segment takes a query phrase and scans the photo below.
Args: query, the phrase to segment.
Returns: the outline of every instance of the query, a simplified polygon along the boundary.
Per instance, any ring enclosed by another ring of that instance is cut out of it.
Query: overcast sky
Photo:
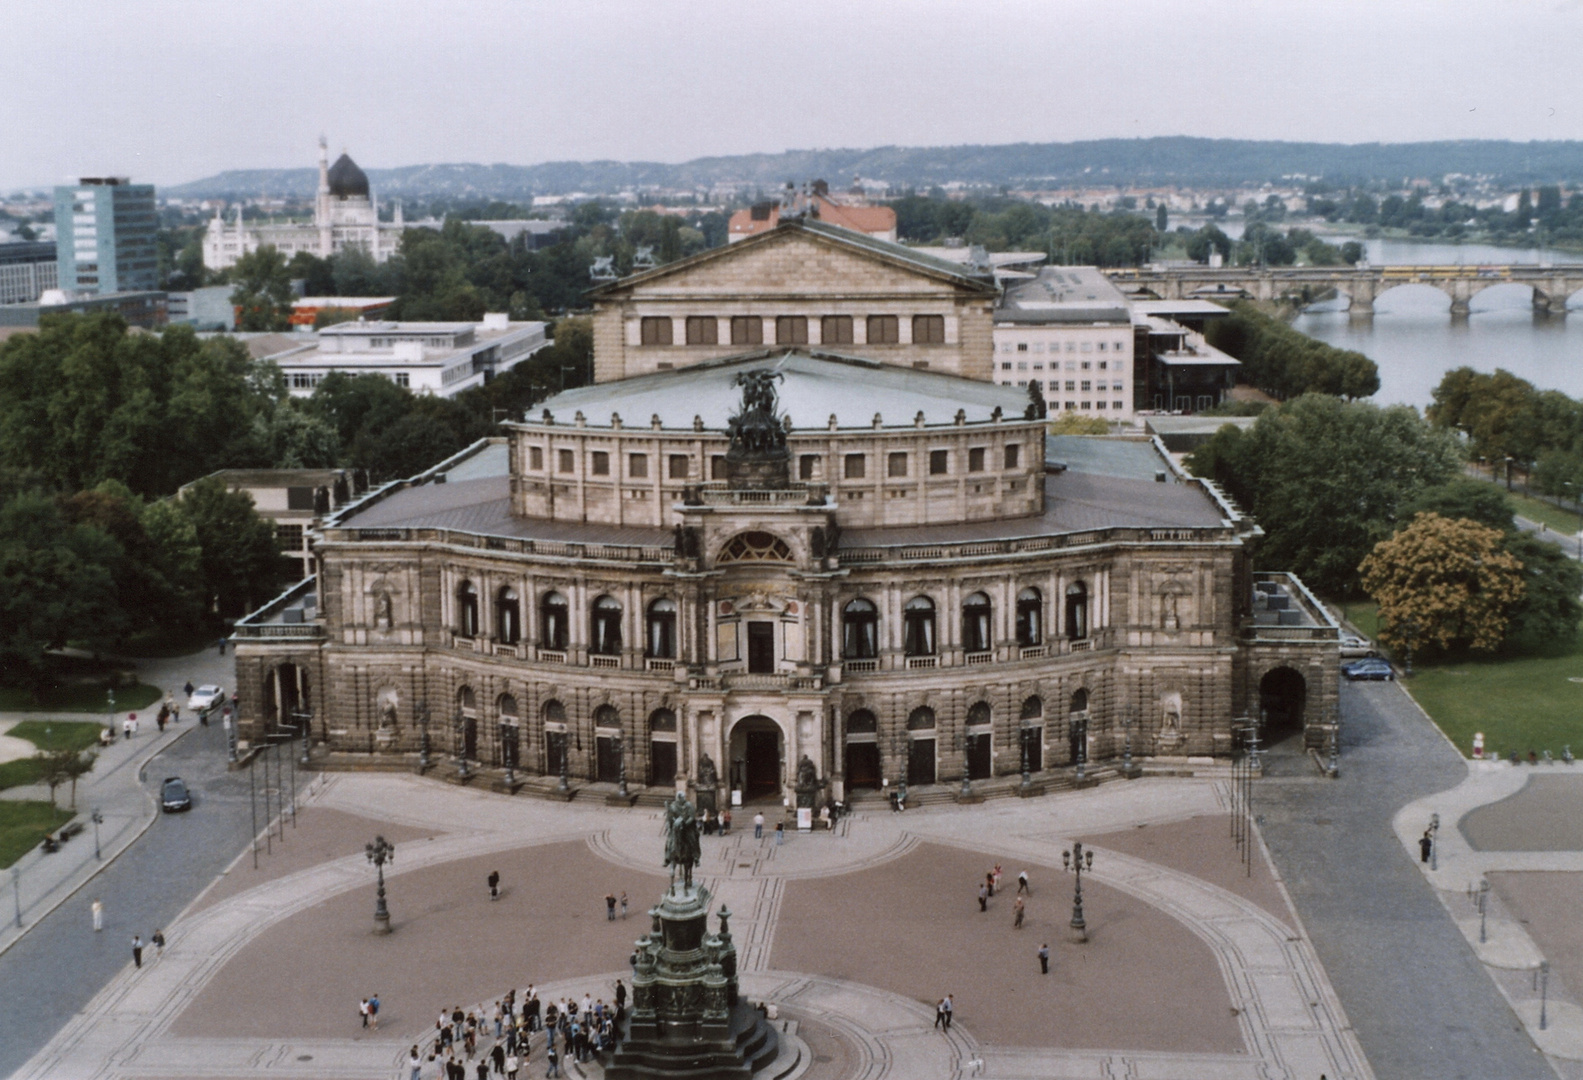
[[[661,160],[797,148],[1055,141],[1174,134],[1332,142],[1583,138],[1583,0],[882,0],[686,0],[200,0],[6,0],[5,90],[0,99],[0,189],[59,183],[79,174],[120,174],[168,185],[235,168],[312,166],[319,133],[369,167],[464,161],[524,164],[569,159]]]

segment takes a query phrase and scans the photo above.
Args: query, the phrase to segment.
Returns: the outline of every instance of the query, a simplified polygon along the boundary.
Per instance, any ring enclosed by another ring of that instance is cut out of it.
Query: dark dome
[[[330,193],[338,197],[369,197],[369,184],[366,173],[344,152],[328,170],[328,182]]]

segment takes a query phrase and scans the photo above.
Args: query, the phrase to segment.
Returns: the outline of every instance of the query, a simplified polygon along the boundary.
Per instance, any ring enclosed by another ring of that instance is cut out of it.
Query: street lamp
[[[94,826],[95,838],[95,856],[96,860],[101,860],[102,856],[100,844],[100,835],[99,828],[104,819],[100,810],[96,807],[91,814],[91,820]]]
[[[1082,783],[1086,778],[1087,740],[1086,733],[1088,719],[1086,711],[1077,714],[1073,723],[1076,746],[1076,781]]]
[[[1438,830],[1440,826],[1440,817],[1438,813],[1433,813],[1429,827],[1431,860],[1430,861],[1431,871],[1438,871]]]
[[[500,724],[500,744],[506,772],[506,784],[512,789],[515,785],[514,769],[516,763],[518,747],[518,729],[516,724],[503,721]]]
[[[417,712],[417,719],[420,729],[420,746],[419,767],[421,773],[431,768],[429,727],[430,721],[430,714],[425,699],[419,702]]]
[[[962,766],[961,797],[971,797],[972,791],[970,777],[970,756],[971,736],[959,731],[957,737],[962,756]]]
[[[560,734],[560,762],[558,792],[563,793],[569,792],[569,775],[568,758],[569,742],[567,734],[564,730],[558,733],[552,732],[546,735]]]
[[[1075,874],[1074,904],[1072,917],[1069,924],[1077,941],[1087,942],[1086,927],[1082,903],[1081,878],[1084,870],[1091,870],[1093,858],[1092,850],[1085,851],[1081,842],[1075,842],[1071,850],[1062,850],[1062,859],[1064,869]]]
[[[393,863],[395,846],[387,842],[383,836],[379,834],[373,842],[366,845],[365,850],[368,861],[375,865],[377,873],[377,898],[375,916],[375,934],[387,934],[391,932],[389,912],[386,903],[386,893],[383,872],[386,863]]]
[[[302,737],[302,749],[300,764],[305,767],[310,766],[311,723],[313,715],[311,709],[305,709],[292,713],[292,717],[299,725]]]
[[[459,779],[466,780],[469,776],[468,767],[465,752],[465,719],[459,711],[454,718],[453,727],[453,748]]]
[[[627,778],[627,758],[628,750],[627,745],[628,737],[627,732],[623,731],[618,734],[616,741],[616,748],[618,756],[619,778],[618,794],[622,799],[630,798]]]
[[[1549,965],[1548,960],[1541,960],[1537,975],[1541,997],[1541,1010],[1539,1024],[1540,1030],[1547,1030],[1547,1000]]]
[[[1480,944],[1487,943],[1487,904],[1490,885],[1488,880],[1484,878],[1480,883],[1476,901],[1480,917]]]
[[[1021,787],[1025,790],[1031,786],[1031,779],[1029,763],[1029,746],[1030,728],[1025,724],[1019,726],[1021,758]]]

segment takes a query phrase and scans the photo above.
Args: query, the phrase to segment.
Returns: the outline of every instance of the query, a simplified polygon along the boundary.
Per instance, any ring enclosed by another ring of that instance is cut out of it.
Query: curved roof
[[[368,197],[370,193],[368,178],[364,172],[347,154],[343,153],[330,168],[327,175],[330,194],[339,197]]]
[[[722,430],[742,405],[742,391],[735,378],[744,371],[769,370],[781,375],[776,387],[779,413],[791,416],[794,429],[825,428],[833,414],[840,428],[871,428],[877,413],[886,427],[912,427],[920,411],[926,424],[950,425],[960,409],[969,423],[990,421],[997,407],[1006,420],[1021,420],[1028,401],[1025,389],[822,352],[774,348],[677,369],[563,391],[530,412],[526,422],[536,423],[547,409],[559,424],[572,422],[576,412],[582,412],[591,426],[608,425],[612,413],[619,413],[627,426],[645,427],[656,414],[665,429],[689,429],[696,414],[707,429]]]

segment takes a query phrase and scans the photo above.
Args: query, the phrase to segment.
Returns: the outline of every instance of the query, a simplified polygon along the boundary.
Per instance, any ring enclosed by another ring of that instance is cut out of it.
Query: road
[[[0,1014],[0,1076],[9,1076],[53,1037],[130,958],[130,937],[139,932],[146,942],[154,930],[167,925],[248,846],[251,830],[248,772],[227,773],[225,735],[218,721],[190,732],[145,767],[144,786],[154,794],[165,775],[180,775],[191,787],[195,805],[189,814],[162,815],[135,844],[0,956],[0,985],[12,989]],[[90,906],[96,896],[104,903],[104,931],[92,932]]]
[[[1527,1035],[1450,917],[1391,829],[1393,815],[1404,804],[1462,781],[1466,764],[1396,683],[1342,683],[1341,779],[1321,780],[1290,740],[1275,749],[1254,797],[1265,840],[1379,1080],[1488,1080],[1555,1080],[1555,1075]]]

